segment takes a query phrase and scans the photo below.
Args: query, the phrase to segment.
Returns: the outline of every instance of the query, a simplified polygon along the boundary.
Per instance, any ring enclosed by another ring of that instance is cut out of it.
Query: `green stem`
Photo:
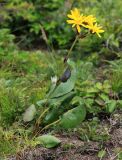
[[[49,110],[49,108],[48,108],[46,109],[45,109],[41,115],[39,117],[36,122],[34,126],[33,133],[33,135],[37,135],[38,129],[43,117],[44,117],[44,116]],[[45,104],[45,106],[46,106],[46,105]]]
[[[58,119],[58,120],[53,122],[53,123],[50,124],[45,126],[41,131],[41,132],[46,129],[53,125],[58,123],[59,121],[60,123],[60,119]]]
[[[72,45],[69,51],[68,50],[67,59],[68,59],[70,54],[71,54],[72,51],[79,37],[79,35],[77,35],[73,43],[72,44]]]
[[[41,122],[41,120],[45,114],[49,111],[49,108],[45,109],[38,119],[36,123],[38,126]]]

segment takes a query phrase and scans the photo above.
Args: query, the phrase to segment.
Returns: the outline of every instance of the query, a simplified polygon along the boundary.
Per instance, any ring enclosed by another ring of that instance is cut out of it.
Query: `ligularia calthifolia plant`
[[[55,76],[51,78],[52,86],[51,86],[46,100],[42,101],[44,103],[45,101],[45,107],[50,104],[50,107],[45,109],[38,119],[35,126],[35,129],[39,127],[40,121],[42,121],[41,118],[42,120],[45,114],[46,116],[47,117],[44,119],[44,123],[47,118],[48,122],[41,131],[43,131],[48,128],[52,126],[57,124],[65,128],[72,128],[81,123],[85,118],[86,114],[86,110],[84,106],[83,107],[79,101],[80,106],[70,109],[64,113],[65,109],[65,107],[62,113],[62,106],[59,106],[68,98],[67,103],[71,97],[72,97],[74,93],[74,89],[77,78],[77,69],[75,62],[70,59],[70,55],[78,39],[82,39],[91,34],[97,34],[98,38],[102,36],[100,34],[104,32],[104,31],[101,26],[100,27],[97,23],[97,18],[92,15],[85,15],[81,14],[79,9],[76,8],[70,11],[71,13],[67,15],[69,19],[68,21],[67,19],[67,23],[72,25],[72,27],[76,29],[77,33],[75,39],[65,57],[64,58],[63,70],[59,77]],[[54,121],[51,120],[54,119],[55,116],[59,118]],[[50,110],[51,110],[52,109],[52,111],[50,115],[49,109]],[[57,112],[60,111],[59,113],[60,113],[58,116]],[[51,108],[54,106],[54,110]],[[49,124],[49,118],[51,122]]]

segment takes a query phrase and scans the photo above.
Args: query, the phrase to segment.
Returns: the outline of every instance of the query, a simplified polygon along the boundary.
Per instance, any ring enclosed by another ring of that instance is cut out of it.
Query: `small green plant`
[[[98,26],[96,22],[96,18],[92,15],[86,16],[81,15],[79,10],[76,8],[73,10],[71,10],[71,14],[68,14],[69,20],[66,21],[73,26],[76,30],[76,37],[70,49],[64,59],[64,71],[62,75],[58,79],[52,80],[52,85],[49,92],[44,100],[38,101],[37,104],[41,107],[46,109],[42,109],[39,117],[36,121],[34,129],[34,132],[37,132],[40,125],[42,126],[42,131],[54,125],[58,125],[59,127],[67,129],[70,128],[74,128],[78,125],[85,119],[87,114],[91,114],[95,116],[102,112],[109,114],[113,112],[117,107],[118,103],[116,99],[112,96],[113,91],[111,86],[107,80],[102,82],[97,82],[97,80],[92,79],[92,81],[88,81],[93,75],[91,77],[90,70],[92,73],[93,64],[89,62],[83,64],[79,62],[78,65],[69,59],[72,51],[78,39],[82,39],[91,34],[95,33],[100,37],[101,37],[100,33],[104,32],[103,28]],[[79,66],[83,66],[83,69],[79,70]],[[81,27],[83,31],[81,33]]]
[[[92,115],[96,115],[98,113],[103,112],[112,113],[117,107],[117,101],[115,96],[115,100],[113,96],[114,93],[111,88],[112,88],[108,81],[107,80],[102,83],[100,82],[88,81],[79,84],[79,82],[76,87],[77,93],[78,96],[72,101],[73,104],[79,102],[77,101],[81,101],[81,103],[85,104],[86,108],[88,112],[94,114]]]
[[[5,28],[1,29],[0,30],[0,54],[6,53],[7,53],[8,49],[9,51],[13,51],[16,47],[16,45],[14,43],[15,36],[12,34],[11,34],[9,29]],[[2,52],[3,50],[3,53]]]
[[[89,141],[93,140],[91,141],[103,142],[108,140],[109,138],[110,140],[110,137],[108,133],[108,130],[106,126],[103,127],[102,125],[101,127],[100,120],[96,117],[95,116],[92,120],[85,122],[84,121],[78,129],[78,131],[77,131],[79,136],[81,140],[85,141]]]
[[[70,102],[76,93],[75,86],[77,79],[78,70],[79,70],[77,66],[74,62],[69,59],[72,51],[77,41],[84,38],[90,34],[95,34],[95,33],[100,37],[101,37],[100,33],[102,33],[105,31],[101,28],[103,27],[98,26],[96,22],[96,18],[92,15],[86,16],[81,15],[80,11],[76,8],[73,10],[71,10],[71,14],[68,14],[68,18],[70,18],[71,19],[66,21],[73,26],[76,30],[76,37],[72,45],[64,59],[64,70],[63,74],[59,77],[59,79],[52,81],[52,85],[50,90],[45,99],[38,102],[36,103],[40,106],[45,106],[42,108],[46,108],[40,115],[36,122],[35,126],[34,131],[38,130],[40,124],[44,125],[44,126],[41,131],[48,128],[53,125],[56,124],[64,128],[73,128],[79,124],[85,119],[86,115],[86,108],[83,102],[78,100],[77,105],[73,104],[72,103],[70,108]],[[67,105],[66,101],[69,101],[68,105]],[[81,27],[83,31],[81,33]]]

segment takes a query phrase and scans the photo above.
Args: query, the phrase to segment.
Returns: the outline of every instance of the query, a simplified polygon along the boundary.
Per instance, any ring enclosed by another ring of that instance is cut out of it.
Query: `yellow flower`
[[[80,11],[76,8],[73,10],[71,10],[71,14],[66,15],[69,16],[67,17],[71,19],[72,20],[67,20],[68,25],[69,24],[72,24],[72,27],[75,27],[76,26],[78,32],[80,33],[81,29],[81,27],[80,27],[82,24],[84,20],[84,16],[80,14]]]
[[[96,22],[96,17],[92,16],[94,15],[90,15],[88,16],[84,16],[84,20],[83,25],[85,28],[88,28],[88,26],[94,24],[92,23]]]
[[[102,36],[98,33],[103,33],[104,31],[101,26],[98,26],[97,23],[96,24],[92,24],[88,26],[88,28],[92,33],[96,33],[100,38]]]
[[[96,17],[95,17],[92,15],[85,16],[81,15],[79,10],[76,8],[72,10],[71,9],[71,14],[66,15],[71,19],[67,20],[68,25],[69,24],[72,24],[72,27],[76,27],[76,28],[79,34],[81,31],[81,27],[83,27],[88,29],[92,32],[90,33],[95,33],[100,37],[102,36],[99,34],[104,32],[104,31],[101,26],[98,26],[96,22]]]

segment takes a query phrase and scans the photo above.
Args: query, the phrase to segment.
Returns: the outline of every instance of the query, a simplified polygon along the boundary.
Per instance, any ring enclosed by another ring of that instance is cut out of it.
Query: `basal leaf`
[[[35,105],[32,105],[28,108],[27,109],[23,115],[23,120],[24,122],[28,122],[32,121],[36,113],[36,110]]]
[[[64,114],[61,119],[60,125],[64,128],[68,129],[69,128],[73,128],[80,124],[85,118],[86,116],[86,110],[84,106],[82,105],[81,105],[77,107],[73,109],[72,109],[65,113]]]
[[[62,96],[70,92],[70,90],[71,92],[74,87],[76,80],[76,75],[77,77],[76,72],[76,70],[75,69],[71,72],[71,76],[69,80],[68,78],[68,81],[66,83],[62,83],[58,86],[57,87],[53,93],[52,92],[51,98]]]
[[[50,135],[43,135],[38,137],[37,136],[36,141],[38,141],[38,144],[42,144],[44,147],[48,148],[52,148],[60,144],[61,142],[59,139],[54,136]]]
[[[50,105],[54,105],[52,104],[58,105],[62,103],[64,101],[68,99],[73,97],[75,93],[75,92],[72,91],[72,92],[66,94],[60,97],[57,97],[53,98],[48,100],[50,101],[48,101]]]
[[[57,119],[58,119],[59,115],[59,107],[55,107],[57,108],[53,108],[50,112],[49,110],[49,114],[48,112],[44,119],[44,123],[47,123],[45,124],[50,123],[51,123]]]

